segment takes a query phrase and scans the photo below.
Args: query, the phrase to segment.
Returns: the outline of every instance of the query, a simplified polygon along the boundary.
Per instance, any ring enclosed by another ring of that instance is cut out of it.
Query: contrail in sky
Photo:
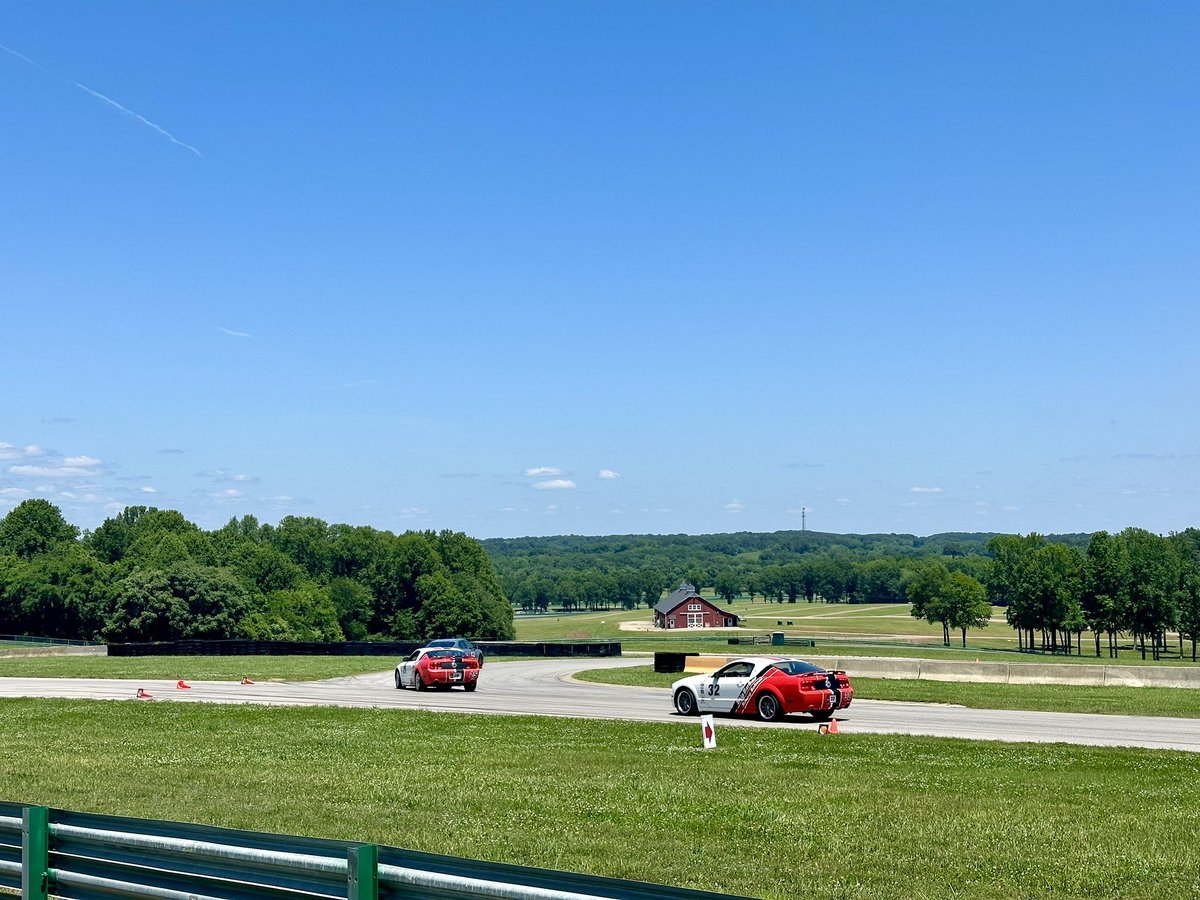
[[[78,88],[116,110],[133,118],[161,134],[173,143],[186,149],[201,157],[203,156],[198,149],[178,139],[165,129],[112,99],[80,83],[71,81],[46,68],[35,61],[16,51],[0,43],[0,49],[14,56],[50,76]]]

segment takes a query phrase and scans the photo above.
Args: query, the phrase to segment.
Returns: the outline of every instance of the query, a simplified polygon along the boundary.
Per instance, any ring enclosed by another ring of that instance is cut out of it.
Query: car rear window
[[[452,658],[458,656],[463,656],[463,652],[459,650],[447,649],[435,649],[426,654],[428,657],[439,658]]]
[[[785,660],[774,663],[774,666],[784,672],[791,675],[797,675],[819,673],[826,671],[823,668],[810,663],[798,660]]]

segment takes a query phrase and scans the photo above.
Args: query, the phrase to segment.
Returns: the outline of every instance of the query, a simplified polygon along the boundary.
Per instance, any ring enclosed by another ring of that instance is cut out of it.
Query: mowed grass
[[[1196,756],[1184,753],[862,735],[819,736],[814,730],[719,729],[717,750],[703,751],[695,724],[624,723],[527,717],[458,716],[414,711],[66,701],[0,700],[0,798],[108,814],[194,821],[221,826],[375,842],[435,852],[644,880],[765,898],[1008,898],[1012,897],[1129,898],[1200,895],[1199,851],[1189,836],[1200,832],[1200,805],[1195,803]]]
[[[190,656],[118,657],[75,655],[0,657],[0,676],[34,677],[153,679],[210,681],[237,680],[247,676],[256,681],[306,681],[392,670],[399,659],[389,656]]]
[[[854,677],[855,699],[862,699],[953,704],[972,708],[1200,718],[1200,690],[1135,687],[1107,687],[1075,685],[978,683]],[[692,673],[656,673],[651,666],[605,669],[590,669],[573,676],[589,682],[634,686],[669,688],[675,681]]]

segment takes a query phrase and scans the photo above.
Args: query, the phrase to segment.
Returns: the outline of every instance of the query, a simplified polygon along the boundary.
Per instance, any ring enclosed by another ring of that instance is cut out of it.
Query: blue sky
[[[248,512],[271,524],[290,514],[392,530],[453,528],[478,537],[793,529],[850,532],[1177,530],[1200,523],[1200,437],[1196,413],[1200,295],[1200,9],[1194,2],[1104,3],[69,2],[13,0],[0,6],[0,372],[0,515],[27,497],[47,497],[85,529],[133,503],[176,509],[207,529]]]

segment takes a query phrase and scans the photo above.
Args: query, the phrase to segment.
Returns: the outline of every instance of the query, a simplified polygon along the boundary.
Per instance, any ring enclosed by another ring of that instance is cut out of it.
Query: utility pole
[[[806,508],[802,506],[802,531],[806,531]]]

